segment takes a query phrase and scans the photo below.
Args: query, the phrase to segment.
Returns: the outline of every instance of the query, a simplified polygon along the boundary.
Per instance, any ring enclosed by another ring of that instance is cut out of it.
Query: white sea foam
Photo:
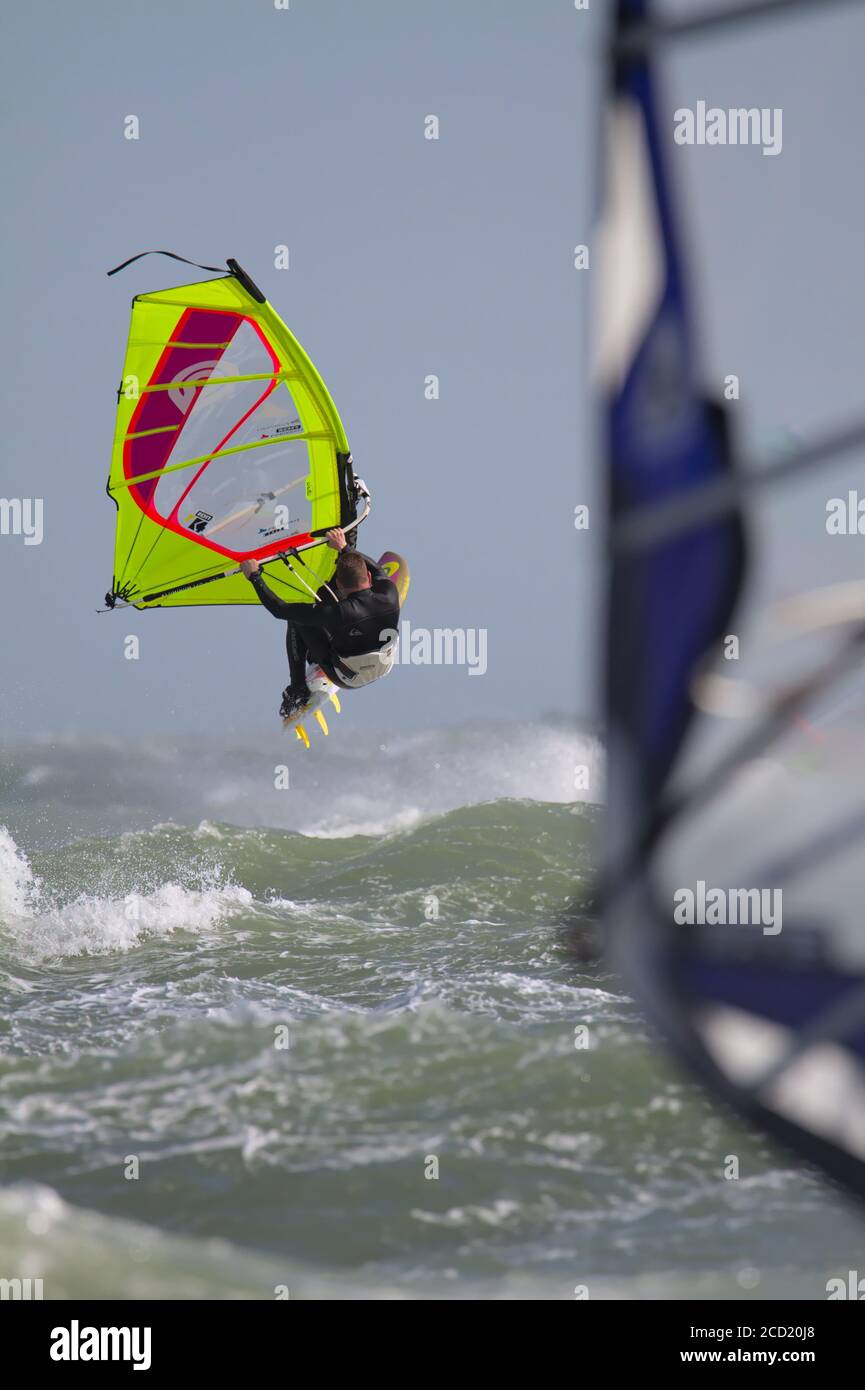
[[[212,928],[253,903],[252,894],[245,888],[233,885],[196,890],[174,883],[166,883],[150,894],[129,893],[123,900],[83,896],[34,920],[29,944],[42,956],[71,956],[129,950],[148,938],[169,936],[177,931],[199,933]]]
[[[40,885],[26,858],[20,851],[6,828],[0,825],[0,926],[11,926],[18,920],[30,914],[40,895]]]
[[[0,827],[0,921],[29,958],[44,959],[103,954],[131,949],[148,938],[168,936],[179,930],[197,933],[216,927],[221,921],[252,906],[253,896],[246,888],[231,884],[216,884],[200,889],[191,889],[171,881],[148,893],[131,892],[121,899],[84,893],[62,905],[46,903],[39,880],[5,828]]]

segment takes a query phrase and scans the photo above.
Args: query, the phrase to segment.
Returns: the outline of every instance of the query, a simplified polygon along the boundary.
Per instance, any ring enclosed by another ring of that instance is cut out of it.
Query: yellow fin
[[[326,737],[329,732],[327,724],[323,714],[320,710],[315,710],[315,718],[323,732]]]
[[[297,738],[301,740],[306,748],[308,749],[310,746],[309,738],[303,725],[297,724],[295,727],[295,731]]]
[[[338,697],[335,692],[331,692],[329,696],[330,700],[337,712],[341,712],[341,705]]]

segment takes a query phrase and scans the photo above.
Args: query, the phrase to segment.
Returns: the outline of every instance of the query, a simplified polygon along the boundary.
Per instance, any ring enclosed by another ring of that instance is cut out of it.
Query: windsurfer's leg
[[[305,648],[307,662],[312,665],[318,665],[326,676],[336,684],[346,689],[353,688],[344,684],[334,667],[334,653],[329,638],[318,628],[312,627],[302,628],[298,628],[298,638]]]
[[[293,692],[307,690],[306,667],[308,656],[308,649],[304,636],[303,629],[297,624],[289,621],[286,626],[286,647],[288,659],[290,678],[290,688]]]

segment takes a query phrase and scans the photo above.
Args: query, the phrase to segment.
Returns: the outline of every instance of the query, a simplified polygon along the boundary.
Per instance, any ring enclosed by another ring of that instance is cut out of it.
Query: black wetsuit
[[[321,665],[326,675],[338,685],[348,688],[344,676],[353,674],[347,669],[340,675],[339,657],[375,651],[387,642],[386,631],[397,629],[400,609],[398,590],[376,562],[363,555],[372,579],[371,587],[357,591],[335,602],[324,586],[317,592],[321,602],[315,604],[283,602],[269,589],[260,573],[253,575],[251,581],[262,604],[273,616],[287,621],[286,643],[292,690],[302,690],[306,685],[306,661]]]

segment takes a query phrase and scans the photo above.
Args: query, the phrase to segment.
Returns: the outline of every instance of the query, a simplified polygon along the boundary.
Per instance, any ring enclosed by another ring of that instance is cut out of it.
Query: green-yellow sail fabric
[[[319,373],[294,336],[238,266],[235,274],[138,296],[133,300],[130,330],[120,389],[108,491],[118,507],[111,601],[131,602],[137,607],[258,603],[255,592],[242,576],[228,573],[247,557],[265,561],[291,548],[304,550],[304,576],[312,589],[332,578],[336,556],[314,533],[351,521],[355,515],[348,444],[338,412]],[[311,595],[284,564],[270,564],[267,580],[284,599],[312,602]]]

